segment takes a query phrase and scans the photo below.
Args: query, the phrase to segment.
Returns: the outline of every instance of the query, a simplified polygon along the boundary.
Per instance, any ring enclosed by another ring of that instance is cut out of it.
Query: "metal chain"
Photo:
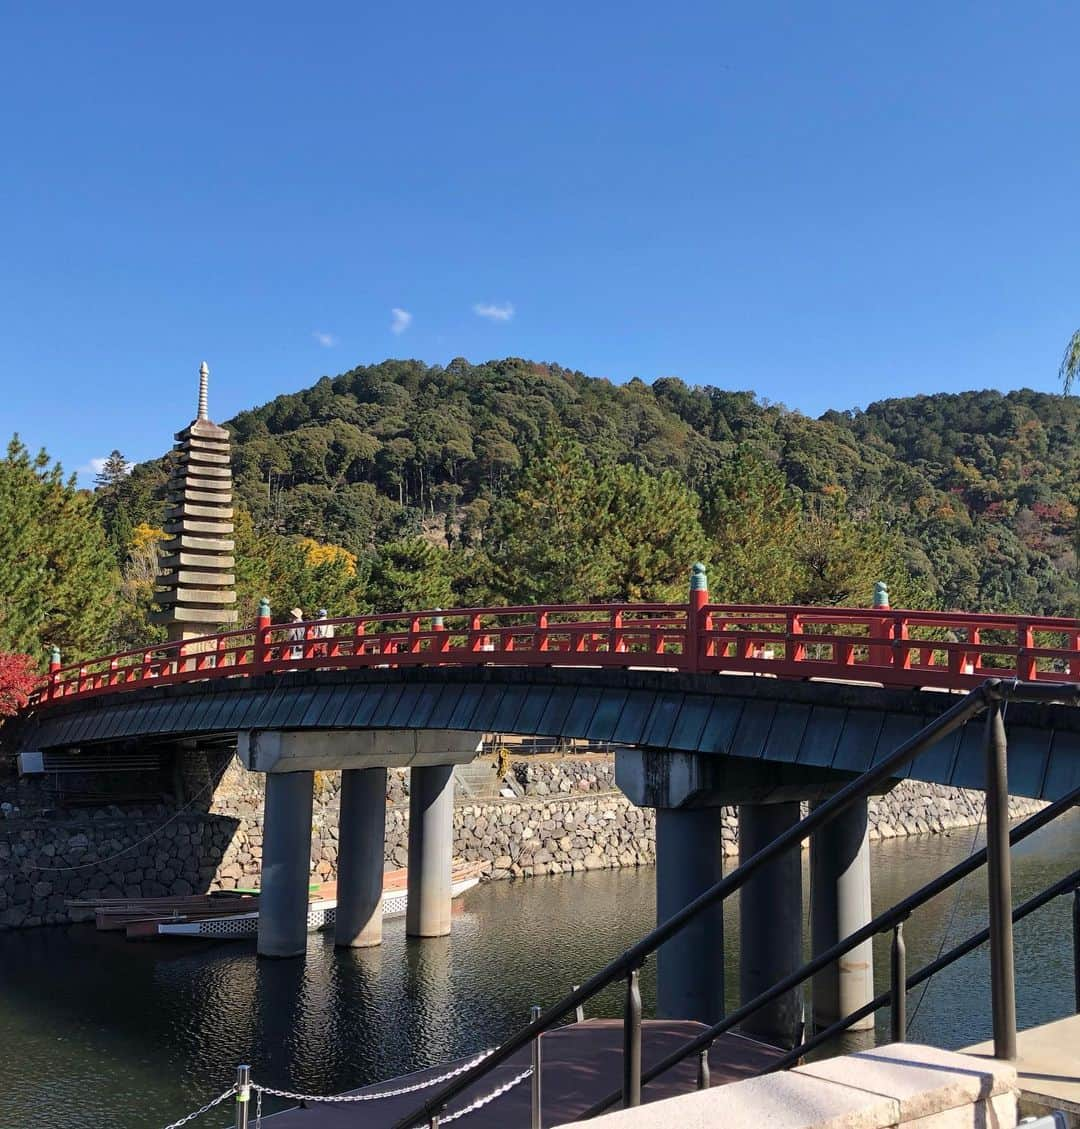
[[[164,1127],[164,1129],[178,1129],[206,1113],[226,1100],[237,1092],[237,1087],[234,1085],[200,1108],[180,1119]]]
[[[331,1095],[323,1096],[306,1094],[279,1089],[262,1085],[252,1081],[251,1086],[257,1092],[296,1101],[323,1103],[355,1103],[399,1096],[419,1091],[449,1080],[467,1071],[477,1065],[493,1053],[493,1049],[488,1049],[454,1069],[434,1078],[396,1089],[374,1093]]]
[[[489,1093],[477,1099],[460,1110],[440,1118],[440,1125],[445,1125],[488,1104],[504,1094],[531,1076],[533,1071],[531,1066],[515,1077]]]

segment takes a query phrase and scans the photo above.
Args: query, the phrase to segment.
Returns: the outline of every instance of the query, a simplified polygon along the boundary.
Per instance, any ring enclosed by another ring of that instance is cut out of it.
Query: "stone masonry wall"
[[[256,885],[261,865],[263,777],[244,771],[234,759],[224,767],[198,762],[184,766],[190,805],[179,813],[159,804],[123,809],[115,806],[46,818],[28,817],[17,802],[6,802],[0,820],[0,929],[84,920],[90,913],[64,905],[71,898],[175,895]],[[654,812],[635,808],[615,789],[612,757],[578,756],[563,759],[533,758],[512,762],[503,781],[496,780],[493,762],[490,792],[509,791],[511,795],[476,795],[459,786],[454,816],[456,857],[483,862],[491,879],[650,864],[655,858]],[[946,832],[980,822],[983,794],[916,782],[902,782],[890,794],[869,801],[871,838]],[[340,773],[316,773],[311,856],[312,879],[331,879],[336,875]],[[407,861],[408,779],[406,772],[389,773],[385,861],[387,868],[403,867]],[[737,821],[734,809],[722,809],[724,852],[737,853]],[[1042,806],[1034,801],[1013,799],[1010,814],[1016,819]]]

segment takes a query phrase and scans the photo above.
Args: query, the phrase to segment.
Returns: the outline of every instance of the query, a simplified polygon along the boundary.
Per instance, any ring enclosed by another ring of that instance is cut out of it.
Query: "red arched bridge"
[[[236,678],[282,671],[475,665],[649,669],[687,673],[728,673],[965,691],[992,677],[1028,681],[1080,681],[1080,621],[1064,618],[860,608],[710,604],[704,591],[694,591],[689,603],[608,603],[480,608],[375,614],[290,624],[272,624],[266,606],[255,627],[129,650],[65,666],[55,657],[37,704],[198,680]]]

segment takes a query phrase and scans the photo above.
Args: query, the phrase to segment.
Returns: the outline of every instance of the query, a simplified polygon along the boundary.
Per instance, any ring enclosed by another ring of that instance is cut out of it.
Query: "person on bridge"
[[[303,620],[303,611],[298,607],[294,607],[290,612],[292,626],[288,629],[287,638],[291,643],[296,644],[288,648],[288,657],[294,659],[303,658],[303,643],[306,637],[306,630]]]
[[[327,621],[328,612],[326,608],[320,608],[317,613],[317,621],[313,630],[313,637],[322,641],[315,647],[315,653],[320,656],[326,656],[329,652],[329,645],[328,641],[334,638],[334,626]]]

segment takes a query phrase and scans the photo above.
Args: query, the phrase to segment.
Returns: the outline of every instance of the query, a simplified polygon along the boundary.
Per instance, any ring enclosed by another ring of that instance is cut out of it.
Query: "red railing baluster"
[[[1034,680],[1037,676],[1037,662],[1034,656],[1029,653],[1034,645],[1033,632],[1030,624],[1023,622],[1017,626],[1017,661],[1016,672],[1018,677],[1025,681]]]

